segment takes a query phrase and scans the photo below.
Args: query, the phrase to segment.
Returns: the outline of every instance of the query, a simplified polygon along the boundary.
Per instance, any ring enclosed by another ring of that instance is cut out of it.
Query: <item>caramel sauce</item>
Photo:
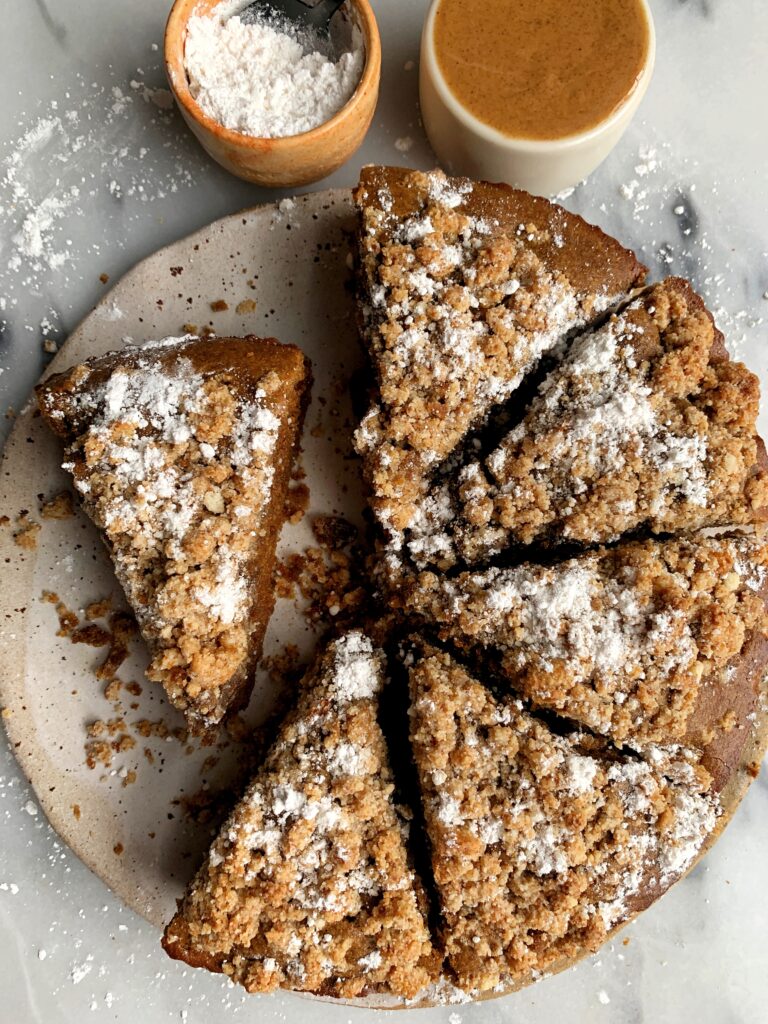
[[[510,136],[538,140],[553,139],[588,131],[610,116],[635,87],[649,50],[650,32],[646,14],[640,0],[440,0],[434,23],[434,44],[440,70],[451,92],[476,118]]]

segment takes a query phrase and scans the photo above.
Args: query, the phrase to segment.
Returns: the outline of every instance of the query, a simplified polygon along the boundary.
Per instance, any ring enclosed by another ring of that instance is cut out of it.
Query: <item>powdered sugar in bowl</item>
[[[165,62],[170,85],[185,120],[208,153],[231,173],[262,186],[292,187],[320,180],[344,163],[360,146],[372,119],[378,95],[381,61],[378,29],[368,0],[348,0],[333,18],[330,50],[292,33],[285,27],[266,21],[247,26],[237,16],[247,0],[176,0],[168,21],[165,38]]]

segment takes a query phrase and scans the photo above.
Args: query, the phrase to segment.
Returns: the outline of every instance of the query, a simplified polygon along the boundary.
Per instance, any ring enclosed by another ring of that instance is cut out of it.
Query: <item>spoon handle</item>
[[[308,9],[305,18],[306,22],[313,26],[314,28],[322,30],[328,30],[329,24],[332,17],[345,0],[319,0],[314,6]]]

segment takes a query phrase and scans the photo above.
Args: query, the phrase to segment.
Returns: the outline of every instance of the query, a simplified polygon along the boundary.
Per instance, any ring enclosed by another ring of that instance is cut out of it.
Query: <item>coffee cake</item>
[[[72,475],[84,509],[100,530],[151,655],[147,676],[163,685],[172,704],[182,710],[194,731],[205,731],[248,700],[274,598],[272,576],[277,537],[284,520],[285,497],[309,393],[310,364],[297,348],[253,336],[240,339],[171,339],[94,358],[48,379],[36,392],[45,421],[67,443],[65,467]]]
[[[759,380],[742,364],[730,360],[710,314],[685,280],[672,277],[650,288],[596,330],[576,338],[563,360],[548,374],[522,420],[486,458],[472,460],[425,499],[409,539],[408,549],[417,565],[477,564],[513,546],[566,542],[602,543],[642,528],[657,533],[757,522],[768,517],[768,471],[759,465],[765,452],[755,430],[759,403]]]
[[[647,889],[659,895],[688,868],[716,824],[721,807],[705,771],[684,761],[667,760],[663,771],[646,761],[616,754],[588,737],[559,734],[525,711],[519,699],[499,699],[446,654],[426,648],[410,670],[412,741],[421,784],[448,965],[457,985],[473,996],[518,986],[600,947],[612,930],[642,907]]]
[[[551,565],[529,564],[461,573],[451,579],[428,571],[403,582],[403,604],[411,615],[437,627],[440,636],[460,650],[483,658],[508,686],[540,708],[549,709],[617,743],[641,748],[649,743],[674,744],[684,737],[701,692],[741,651],[752,632],[768,634],[768,621],[762,589],[768,575],[768,544],[763,536],[711,537],[696,535],[685,539],[627,542]]]
[[[411,521],[432,472],[464,440],[468,432],[482,425],[493,408],[509,399],[529,371],[571,332],[588,324],[643,280],[645,271],[629,251],[580,218],[547,201],[508,187],[396,168],[365,167],[354,196],[359,213],[357,248],[361,332],[372,362],[375,381],[374,401],[357,430],[355,441],[372,495],[371,506],[395,546]]]
[[[347,998],[381,991],[411,998],[437,976],[440,962],[427,929],[421,885],[410,866],[405,844],[407,831],[392,802],[393,784],[385,742],[376,718],[384,680],[384,658],[365,634],[353,630],[330,644],[303,685],[298,704],[284,724],[259,773],[224,826],[164,935],[164,947],[171,956],[226,974],[252,992],[285,988]]]

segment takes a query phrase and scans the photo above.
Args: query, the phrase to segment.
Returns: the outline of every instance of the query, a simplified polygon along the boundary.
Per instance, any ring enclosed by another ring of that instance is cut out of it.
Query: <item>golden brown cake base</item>
[[[288,717],[262,768],[225,824],[165,933],[164,946],[168,954],[196,966],[223,972],[252,992],[284,987],[346,999],[379,991],[412,998],[436,977],[440,962],[426,928],[424,893],[406,852],[406,826],[392,802],[393,782],[383,735],[378,725],[379,701],[384,681],[384,658],[366,635],[354,630],[329,645],[304,683],[296,709]]]
[[[762,446],[754,431],[759,407],[759,380],[743,364],[729,359],[721,336],[698,294],[681,278],[670,278],[645,290],[596,330],[576,337],[562,361],[544,379],[521,420],[492,450],[441,479],[425,500],[408,538],[408,552],[419,567],[481,564],[509,548],[570,543],[604,543],[643,529],[658,535],[706,527],[730,526],[764,520],[768,512],[768,473],[758,464]]]
[[[768,618],[760,591],[768,576],[768,545],[763,535],[729,535],[715,538],[696,532],[680,539],[625,542],[544,566],[527,562],[513,567],[461,573],[448,578],[429,572],[403,577],[398,598],[412,621],[420,620],[469,657],[479,658],[513,692],[531,701],[534,708],[551,711],[620,745],[641,749],[650,744],[677,744],[688,734],[688,721],[711,675],[722,672],[753,631],[768,632]]]
[[[620,754],[589,736],[559,733],[529,714],[517,698],[497,698],[446,654],[427,647],[410,670],[412,739],[422,790],[449,971],[461,989],[484,993],[547,970],[552,962],[598,948],[626,914],[628,902],[653,883],[665,889],[686,869],[715,823],[718,810],[708,774],[677,751],[664,763]]]
[[[433,470],[463,441],[469,431],[483,425],[492,409],[510,398],[541,357],[561,343],[569,333],[588,324],[644,280],[645,270],[632,254],[595,227],[546,200],[500,185],[390,167],[365,167],[354,196],[359,212],[357,247],[361,333],[370,356],[375,384],[372,404],[354,439],[371,493],[371,506],[394,544],[413,518]]]
[[[216,726],[227,713],[247,703],[274,599],[272,577],[277,537],[284,521],[287,487],[309,395],[310,366],[299,350],[270,339],[172,339],[95,358],[49,379],[36,390],[45,421],[67,444],[67,462],[84,508],[100,530],[152,657],[147,676],[163,685],[172,703],[184,712],[194,732]]]

